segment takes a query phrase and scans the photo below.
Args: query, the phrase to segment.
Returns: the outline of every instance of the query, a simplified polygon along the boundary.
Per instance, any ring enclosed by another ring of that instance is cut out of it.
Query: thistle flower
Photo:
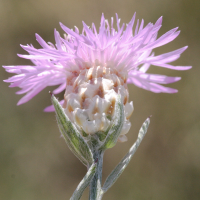
[[[102,14],[99,32],[93,23],[90,29],[83,21],[83,30],[81,34],[76,26],[74,31],[61,24],[62,29],[67,33],[63,39],[56,30],[54,31],[56,44],[47,43],[36,33],[36,39],[43,48],[37,49],[32,45],[22,46],[23,49],[27,51],[30,55],[18,55],[23,58],[29,59],[33,62],[34,66],[4,66],[7,72],[18,74],[4,81],[11,83],[10,87],[19,87],[22,89],[16,93],[21,94],[28,93],[18,101],[18,105],[27,102],[47,86],[60,85],[51,95],[53,106],[46,107],[45,111],[52,111],[55,109],[59,128],[66,142],[71,150],[89,170],[83,179],[80,183],[72,196],[71,200],[80,199],[85,188],[89,185],[90,189],[89,200],[101,200],[103,195],[114,183],[126,167],[144,137],[146,133],[150,122],[149,118],[144,122],[140,130],[136,141],[122,160],[115,168],[108,177],[102,188],[101,184],[103,157],[105,150],[112,147],[116,144],[117,140],[123,142],[127,140],[125,135],[129,130],[131,125],[129,119],[133,111],[133,102],[129,102],[129,95],[127,84],[132,83],[141,88],[157,93],[176,93],[176,89],[166,87],[160,84],[168,84],[180,80],[180,77],[169,77],[162,75],[146,73],[151,65],[177,70],[187,70],[191,68],[190,66],[174,66],[168,63],[175,61],[187,47],[184,47],[174,51],[155,56],[152,50],[168,43],[175,39],[179,34],[178,28],[174,28],[157,39],[158,32],[161,27],[162,17],[159,18],[155,24],[149,23],[144,28],[144,21],[137,20],[135,31],[133,33],[133,27],[135,19],[135,13],[129,24],[120,26],[120,20],[116,14],[117,31],[113,26],[114,22],[112,17],[110,25]],[[59,103],[53,94],[57,94],[65,90],[64,99]]]
[[[56,44],[47,43],[36,33],[36,39],[42,48],[37,49],[32,45],[22,46],[23,49],[27,51],[30,55],[17,55],[20,57],[31,60],[34,65],[30,66],[3,66],[8,72],[17,74],[4,81],[11,83],[10,87],[19,87],[22,89],[16,93],[21,94],[28,93],[18,101],[18,105],[27,102],[47,86],[60,85],[52,93],[57,94],[65,90],[64,100],[60,102],[63,106],[67,115],[71,121],[75,123],[76,127],[88,134],[92,134],[101,131],[105,132],[110,125],[114,112],[115,104],[117,95],[120,94],[124,105],[125,118],[119,141],[126,141],[126,134],[131,126],[129,119],[133,110],[133,103],[129,101],[129,95],[127,83],[132,83],[141,88],[157,93],[161,92],[168,93],[176,93],[176,89],[166,87],[159,84],[168,84],[180,80],[180,77],[169,77],[162,75],[152,74],[148,74],[147,71],[151,65],[162,67],[175,70],[187,70],[191,68],[190,66],[174,66],[168,63],[176,60],[187,47],[184,47],[174,51],[155,56],[152,50],[168,43],[175,39],[179,34],[178,28],[174,28],[157,39],[157,35],[162,23],[162,17],[159,18],[155,24],[149,23],[144,28],[144,21],[137,20],[135,31],[133,33],[133,27],[135,19],[135,13],[129,24],[120,26],[120,20],[116,13],[116,20],[117,30],[113,27],[114,21],[112,17],[110,25],[102,13],[99,32],[93,23],[90,29],[83,21],[83,30],[81,34],[76,26],[74,31],[61,24],[62,29],[67,33],[63,39],[56,30],[54,31]],[[53,106],[48,106],[44,111],[54,111]]]

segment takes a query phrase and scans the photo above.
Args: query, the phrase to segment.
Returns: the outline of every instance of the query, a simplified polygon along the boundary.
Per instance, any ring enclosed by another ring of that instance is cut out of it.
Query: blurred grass
[[[189,1],[185,0],[139,0],[110,1],[84,0],[44,0],[36,1],[26,0],[0,0],[0,57],[1,65],[20,65],[29,64],[29,61],[18,58],[16,53],[25,53],[18,44],[32,44],[38,48],[34,34],[38,33],[47,41],[54,42],[53,29],[57,29],[62,33],[58,21],[71,28],[75,25],[82,30],[82,19],[89,25],[94,22],[98,28],[102,11],[108,20],[117,13],[124,23],[129,21],[136,10],[139,20],[144,19],[146,24],[150,21],[154,23],[161,15],[164,17],[160,35],[173,28],[179,26],[181,33],[179,37],[171,43],[155,50],[156,54],[169,51],[188,45],[188,49],[176,63],[178,65],[193,65],[193,70],[179,72],[152,67],[151,72],[165,74],[171,76],[181,76],[183,80],[171,85],[180,91],[176,94],[155,94],[138,88],[133,85],[129,85],[130,93],[130,100],[134,101],[135,110],[131,119],[132,127],[128,135],[128,142],[118,144],[106,153],[105,158],[103,180],[120,160],[132,144],[142,123],[148,115],[153,115],[148,133],[130,164],[121,177],[103,198],[113,200],[119,199],[162,200],[174,199],[179,200],[200,200],[200,162],[199,149],[200,137],[199,133],[200,127],[200,111],[199,104],[200,100],[199,81],[200,68],[198,66],[200,62],[199,50],[200,46],[200,28],[199,24],[200,16],[199,11],[200,1],[196,0]],[[59,200],[69,199],[74,190],[86,172],[85,168],[68,149],[60,135],[56,123],[54,113],[45,113],[41,110],[51,103],[48,91],[53,88],[47,88],[29,102],[18,107],[16,103],[21,97],[14,94],[18,88],[8,88],[8,84],[1,82],[0,87],[1,94],[0,105],[0,200],[34,200],[38,199]],[[12,75],[7,73],[1,67],[0,75],[1,81]],[[87,200],[87,191],[82,198]]]

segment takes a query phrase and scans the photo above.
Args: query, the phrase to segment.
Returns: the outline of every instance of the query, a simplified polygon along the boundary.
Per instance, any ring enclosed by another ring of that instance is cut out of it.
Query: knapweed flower
[[[120,27],[120,20],[116,14],[116,23],[117,31],[114,27],[114,21],[112,17],[110,25],[102,14],[99,30],[98,32],[94,24],[89,28],[83,21],[83,31],[79,34],[79,30],[76,26],[74,31],[61,24],[62,29],[66,32],[63,39],[56,30],[54,31],[56,44],[47,43],[36,33],[36,39],[42,48],[37,49],[32,45],[22,46],[23,49],[27,51],[30,55],[19,55],[19,57],[31,60],[34,65],[28,66],[4,66],[7,72],[18,74],[4,81],[11,83],[10,87],[19,87],[22,89],[16,93],[21,94],[28,93],[18,101],[18,105],[27,102],[47,86],[60,85],[52,93],[57,94],[65,90],[64,98],[61,102],[69,119],[81,130],[88,134],[92,134],[101,131],[106,131],[110,125],[113,116],[117,94],[120,94],[123,101],[125,117],[124,123],[119,140],[126,141],[126,134],[130,128],[129,118],[133,111],[133,103],[129,101],[129,96],[127,84],[132,83],[141,88],[157,93],[174,93],[178,91],[172,88],[166,87],[160,84],[168,84],[180,80],[180,77],[169,77],[162,75],[146,73],[151,65],[162,67],[175,70],[187,70],[191,68],[190,66],[174,66],[169,64],[177,59],[185,51],[187,47],[180,48],[174,51],[155,56],[152,50],[168,43],[175,39],[179,34],[178,28],[174,28],[157,39],[157,35],[162,23],[162,17],[159,18],[155,24],[149,22],[144,28],[144,21],[137,20],[134,32],[133,27],[135,19],[135,14],[127,25],[123,24]],[[52,111],[54,106],[49,106],[44,111]]]

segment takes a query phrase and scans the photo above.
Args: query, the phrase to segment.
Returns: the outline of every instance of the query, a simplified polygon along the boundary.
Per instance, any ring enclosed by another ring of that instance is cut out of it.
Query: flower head
[[[115,102],[115,98],[116,94],[120,94],[123,99],[126,118],[126,125],[124,133],[126,133],[130,127],[128,119],[133,111],[133,107],[132,103],[128,103],[128,94],[127,83],[132,83],[141,88],[157,93],[161,92],[168,93],[174,93],[178,91],[172,88],[166,87],[160,84],[168,84],[180,80],[180,77],[169,77],[162,75],[146,73],[151,65],[177,70],[187,70],[191,68],[190,66],[174,66],[168,63],[175,61],[185,51],[187,47],[180,48],[174,51],[155,56],[152,50],[168,43],[175,39],[179,34],[178,28],[174,28],[157,39],[157,35],[162,23],[162,17],[159,18],[155,24],[149,22],[144,28],[144,21],[137,20],[135,31],[133,27],[135,19],[135,14],[129,23],[125,27],[125,23],[120,26],[120,20],[116,13],[116,18],[117,30],[113,27],[114,21],[112,17],[110,25],[102,13],[99,31],[98,32],[94,24],[89,28],[83,21],[83,30],[81,34],[76,26],[74,31],[61,24],[62,29],[66,32],[63,39],[56,30],[54,31],[56,44],[47,43],[36,33],[36,39],[42,48],[37,49],[32,45],[22,46],[23,49],[27,51],[30,55],[17,55],[20,57],[31,60],[34,65],[30,66],[3,66],[8,72],[17,74],[4,81],[11,83],[10,87],[19,87],[22,89],[16,94],[27,94],[18,101],[18,105],[22,104],[28,101],[46,87],[49,86],[59,85],[59,87],[52,92],[56,94],[66,90],[64,98],[61,102],[66,110],[66,113],[72,121],[76,122],[78,126],[90,133],[96,132],[98,130],[106,130],[109,125],[109,118],[112,114],[113,108],[112,102]],[[49,106],[44,111],[52,111],[53,107]],[[96,129],[93,125],[94,120],[96,121]]]

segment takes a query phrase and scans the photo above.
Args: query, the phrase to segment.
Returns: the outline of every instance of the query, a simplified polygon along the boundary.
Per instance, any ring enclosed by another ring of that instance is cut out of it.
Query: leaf
[[[102,189],[104,193],[113,185],[122,173],[127,166],[137,149],[145,135],[147,131],[148,127],[150,123],[150,118],[147,118],[143,124],[139,131],[138,137],[136,141],[130,149],[129,151],[122,160],[115,168],[111,173],[106,180]]]
[[[93,161],[94,162],[92,153],[88,145],[73,123],[69,120],[68,116],[66,115],[64,110],[57,99],[55,98],[53,94],[52,95],[51,99],[54,106],[57,120],[59,129],[63,136],[67,144],[70,149],[80,160],[83,164],[87,166],[92,165]]]
[[[88,171],[82,180],[77,187],[72,196],[70,199],[71,200],[79,200],[81,197],[83,193],[86,188],[90,183],[96,171],[97,163],[93,163],[95,164],[92,164]]]
[[[111,148],[115,145],[120,134],[123,126],[124,118],[124,108],[122,100],[120,95],[118,95],[115,105],[115,113],[113,117],[114,118],[113,123],[107,135],[103,144],[100,148],[101,150],[105,150],[106,149]]]

